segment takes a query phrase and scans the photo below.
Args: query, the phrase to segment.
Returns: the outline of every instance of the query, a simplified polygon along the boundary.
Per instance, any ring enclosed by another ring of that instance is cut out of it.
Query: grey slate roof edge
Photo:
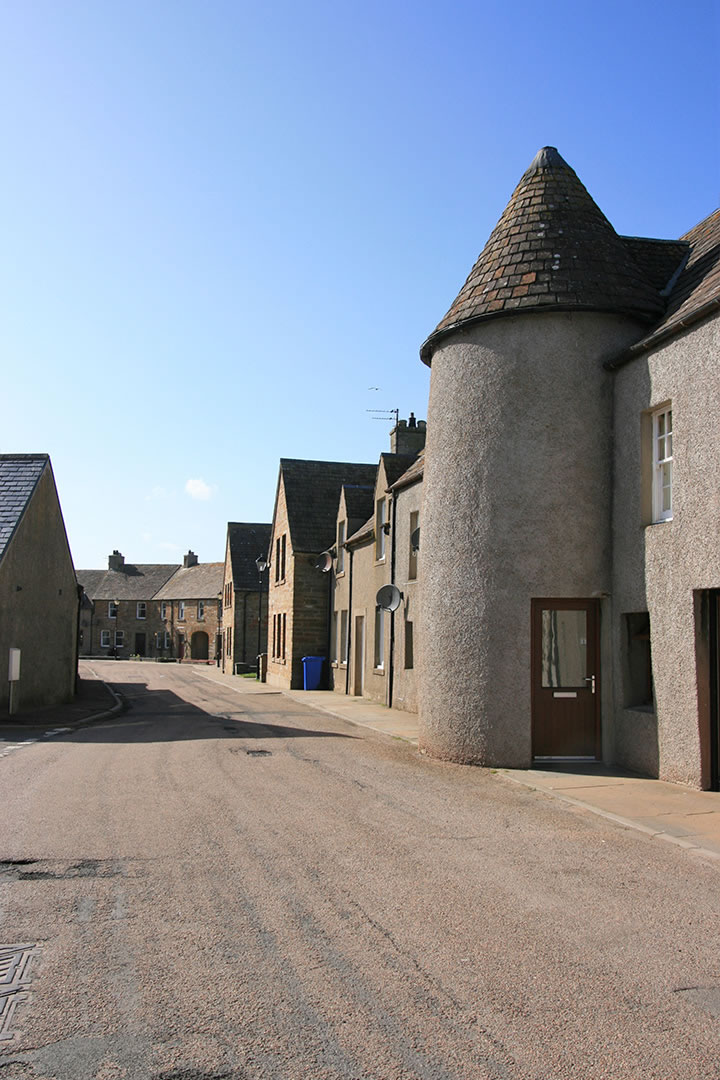
[[[154,594],[153,599],[164,600],[180,600],[213,599],[221,593],[223,581],[225,562],[214,562],[212,563],[199,563],[191,567],[180,566],[175,572]]]
[[[364,542],[374,539],[375,533],[375,521],[373,515],[354,533],[346,539],[345,544],[346,548],[353,546],[358,546]]]
[[[57,491],[48,454],[1,454],[0,461],[44,461],[44,466],[37,474],[30,490],[27,494],[22,507],[0,550],[0,560],[1,562],[12,542],[46,468],[50,466],[53,483],[57,496]],[[60,515],[65,535],[65,541],[69,555],[70,549],[60,507]]]
[[[317,553],[326,549],[332,544],[336,531],[337,513],[341,491],[344,484],[370,484],[376,481],[377,465],[368,463],[281,458],[278,482],[278,495],[280,480],[284,484],[288,529],[292,551],[306,553]],[[277,494],[273,518],[273,536],[275,531],[277,508]],[[306,487],[306,498],[299,497],[304,484]]]
[[[386,489],[389,492],[395,492],[411,486],[422,481],[424,474],[424,453],[410,467],[401,477]]]

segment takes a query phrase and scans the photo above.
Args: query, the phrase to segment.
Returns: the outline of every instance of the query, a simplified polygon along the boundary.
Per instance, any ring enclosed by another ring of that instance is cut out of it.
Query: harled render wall
[[[21,673],[15,700],[19,712],[34,706],[50,705],[71,700],[75,691],[78,599],[76,580],[51,471],[47,466],[0,564],[0,710],[8,707],[8,656],[10,648],[21,648]]]
[[[627,318],[589,313],[551,313],[500,318],[464,327],[435,347],[432,361],[419,574],[422,582],[423,662],[418,685],[420,744],[430,754],[459,762],[524,767],[531,763],[530,614],[532,597],[588,597],[610,589],[611,437],[612,377],[602,365],[639,337],[642,328]]]
[[[621,367],[615,374],[615,459],[613,633],[615,656],[615,753],[617,762],[661,778],[706,788],[710,781],[708,627],[707,590],[720,588],[720,440],[717,429],[720,415],[720,380],[717,373],[720,350],[720,319],[718,315]],[[648,411],[670,402],[673,412],[673,520],[650,525],[651,433]],[[626,614],[649,611],[655,708],[638,710],[631,705],[628,683]]]

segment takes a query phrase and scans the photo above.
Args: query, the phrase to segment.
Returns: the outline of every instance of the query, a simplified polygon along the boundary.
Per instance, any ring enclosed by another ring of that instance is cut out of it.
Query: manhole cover
[[[34,946],[27,944],[18,944],[14,945],[0,945],[0,1042],[13,1038],[13,1033],[9,1028],[16,1008],[27,1000],[29,985],[29,968]]]

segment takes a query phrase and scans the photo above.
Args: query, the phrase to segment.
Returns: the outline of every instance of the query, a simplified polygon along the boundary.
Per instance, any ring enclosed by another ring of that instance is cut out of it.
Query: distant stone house
[[[183,564],[129,564],[118,550],[108,557],[108,570],[79,570],[78,579],[85,592],[81,613],[82,655],[115,657],[121,659],[135,656],[159,659],[214,659],[218,648],[220,591],[222,587],[222,563],[201,564],[191,550],[184,557]]]
[[[377,466],[366,464],[290,459],[282,458],[280,464],[269,550],[268,684],[296,688],[303,686],[303,656],[329,657],[330,639],[329,615],[331,577],[321,571],[318,562],[320,556],[334,545],[338,502],[343,484],[374,486]]]
[[[260,572],[257,565],[258,558],[268,559],[271,524],[230,522],[227,528],[226,552],[222,588],[222,622],[221,667],[224,672],[233,673],[255,669],[258,654],[267,652],[268,605],[267,600],[269,571]]]
[[[157,592],[180,568],[178,564],[136,564],[126,563],[123,555],[116,549],[108,558],[107,570],[78,570],[77,575],[85,595],[81,612],[81,655],[126,658],[132,655],[144,657],[170,657],[175,655],[167,616],[169,608],[163,612],[163,605],[155,600]]]
[[[422,667],[418,674],[420,745],[427,753],[460,762],[519,767],[557,761],[611,762],[699,787],[720,788],[720,445],[716,429],[720,406],[720,211],[675,241],[619,236],[557,150],[546,146],[527,169],[457,298],[420,351],[431,372],[419,571],[422,578]]]
[[[47,454],[1,454],[0,459],[0,712],[7,712],[9,705],[9,657],[11,649],[20,651],[20,677],[13,687],[13,712],[64,702],[73,698],[76,683],[79,592],[50,460]]]
[[[165,634],[170,634],[173,654],[178,660],[213,661],[220,655],[221,600],[224,564],[219,562],[209,563],[200,563],[193,551],[188,551],[183,564],[154,596],[155,603],[160,605],[160,615],[165,627]]]

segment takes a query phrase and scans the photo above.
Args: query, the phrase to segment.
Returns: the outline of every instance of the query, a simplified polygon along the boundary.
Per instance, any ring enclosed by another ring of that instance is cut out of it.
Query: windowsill
[[[646,714],[655,715],[655,709],[654,705],[648,704],[637,704],[635,705],[628,705],[624,706],[624,711],[628,712],[638,712]]]
[[[373,670],[373,674],[381,676],[385,676],[385,671],[384,667],[375,667]]]
[[[345,571],[343,570],[338,570],[340,571],[336,571],[335,577],[337,579],[341,578],[345,576]]]
[[[672,523],[673,519],[672,517],[668,518],[658,519],[647,523],[646,527],[651,527],[659,525],[664,525]]]
[[[386,560],[386,556],[383,556],[379,558],[376,558],[375,563],[376,566],[385,564]]]

